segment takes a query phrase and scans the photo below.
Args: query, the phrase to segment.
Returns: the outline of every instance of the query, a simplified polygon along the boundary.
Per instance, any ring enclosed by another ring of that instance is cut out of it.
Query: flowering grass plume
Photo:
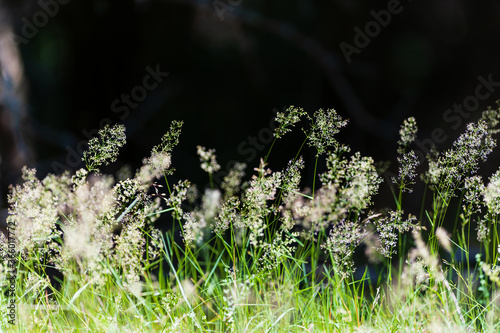
[[[398,142],[398,151],[397,149],[398,154],[403,155],[409,145],[415,141],[417,136],[418,128],[416,121],[414,117],[410,117],[405,119],[401,127],[399,132],[400,136],[400,140]]]
[[[334,109],[326,109],[328,110],[319,109],[314,113],[313,117],[308,116],[310,123],[310,129],[304,130],[308,135],[308,145],[317,149],[317,155],[321,155],[325,153],[329,147],[334,147],[336,152],[337,151],[348,148],[346,146],[340,145],[334,137],[339,133],[341,128],[347,125],[348,121],[341,118]]]
[[[414,186],[417,175],[416,170],[420,163],[419,159],[413,150],[411,151],[400,156],[399,155],[397,159],[399,166],[399,172],[398,179],[393,178],[393,182],[397,184],[403,192],[407,192],[411,193],[414,189],[410,186]]]
[[[417,175],[416,170],[420,163],[420,162],[416,154],[413,150],[407,151],[408,147],[416,140],[418,128],[414,116],[404,120],[399,133],[401,138],[398,142],[398,147],[397,151],[399,155],[397,159],[399,166],[399,173],[398,178],[392,177],[392,182],[397,184],[401,192],[412,192],[412,187],[415,183],[415,180]]]
[[[218,164],[216,160],[215,149],[208,149],[208,151],[205,147],[199,146],[197,146],[197,153],[199,156],[201,164],[201,168],[206,172],[210,174],[210,175],[217,171],[221,168],[219,164]]]
[[[115,162],[119,152],[119,149],[124,146],[126,142],[125,129],[124,125],[115,125],[111,128],[107,124],[103,129],[99,130],[97,137],[91,139],[88,144],[88,150],[83,155],[83,159],[89,172],[99,172],[99,167],[103,164],[107,165],[112,162]]]
[[[402,233],[412,230],[415,225],[416,217],[410,215],[407,220],[403,219],[403,211],[400,210],[396,211],[391,210],[388,215],[374,220],[375,229],[378,234],[378,245],[377,249],[384,257],[391,258],[398,244],[398,236]]]
[[[464,181],[466,177],[474,175],[478,171],[480,161],[486,161],[487,157],[496,145],[496,141],[489,132],[487,124],[483,120],[476,123],[472,123],[468,124],[465,133],[461,134],[457,140],[453,142],[453,147],[446,151],[434,159],[429,160],[429,169],[424,178],[426,182],[432,185],[436,185],[442,190],[443,194],[452,195],[453,190]],[[451,189],[446,192],[445,189]]]
[[[485,187],[483,197],[484,195],[484,202],[489,211],[492,215],[496,215],[500,214],[500,168],[490,177],[488,185]]]
[[[39,179],[34,168],[23,167],[21,183],[11,186],[7,222],[11,237],[0,233],[0,281],[4,285],[0,305],[6,309],[15,301],[19,327],[11,326],[7,316],[0,318],[1,331],[61,332],[71,331],[170,332],[279,332],[472,331],[497,332],[500,327],[500,304],[495,303],[500,287],[498,220],[500,213],[500,170],[484,180],[478,173],[480,164],[493,151],[500,118],[500,110],[487,109],[478,122],[469,124],[450,149],[430,154],[423,184],[432,196],[419,199],[420,209],[406,203],[418,194],[410,191],[418,180],[418,159],[411,146],[417,135],[417,125],[413,116],[402,123],[397,152],[399,175],[393,179],[401,191],[397,197],[390,186],[382,186],[382,177],[373,158],[354,152],[335,137],[347,123],[334,109],[318,110],[310,117],[303,109],[293,106],[276,116],[275,140],[284,136],[305,116],[309,121],[303,144],[288,162],[276,171],[269,152],[251,172],[244,163],[235,163],[218,188],[212,181],[212,174],[220,169],[213,149],[196,147],[202,169],[210,175],[210,185],[199,189],[187,179],[176,179],[171,161],[183,124],[176,120],[135,173],[125,169],[117,176],[100,174],[100,167],[117,159],[119,149],[125,144],[125,128],[121,125],[103,128],[83,156],[85,168]],[[373,208],[377,194],[388,189],[395,200],[387,206]],[[480,252],[477,263],[459,261],[459,257],[471,257],[474,235]],[[311,166],[305,157],[306,142],[316,155]],[[376,266],[367,267],[360,254],[364,251]],[[304,175],[308,184],[312,177],[312,188],[304,187]]]
[[[40,245],[48,243],[55,232],[57,236],[58,206],[66,204],[68,197],[63,197],[63,202],[59,201],[57,196],[53,196],[51,192],[46,187],[36,176],[36,170],[23,167],[22,174],[23,183],[12,188],[8,198],[9,206],[9,214],[6,222],[17,227],[16,233],[18,245],[17,250],[22,252],[25,251],[30,252],[40,248],[42,252],[48,250]],[[69,179],[65,173],[64,180],[69,184]],[[61,189],[61,194],[65,196],[65,189]],[[49,187],[52,182],[47,181]],[[60,187],[58,183],[54,188]]]
[[[478,175],[474,175],[465,179],[464,186],[464,195],[462,208],[463,210],[462,219],[465,224],[471,219],[473,214],[477,213],[481,213],[484,206],[484,204],[482,199],[485,188],[482,177]]]
[[[278,112],[276,115],[275,121],[279,124],[275,130],[274,136],[277,138],[281,138],[287,133],[291,131],[290,127],[294,127],[296,123],[300,122],[301,118],[307,114],[303,109],[298,107],[291,106],[284,112]]]
[[[242,183],[242,180],[245,175],[246,163],[236,162],[229,172],[224,178],[221,184],[221,188],[224,192],[226,199],[231,197],[240,192]]]
[[[155,179],[157,179],[166,174],[172,174],[174,170],[170,168],[171,164],[171,153],[174,147],[178,144],[183,122],[181,121],[171,121],[170,129],[161,139],[161,143],[153,148],[150,157],[143,159],[143,165],[137,173],[136,177],[142,184],[147,185],[151,183]]]

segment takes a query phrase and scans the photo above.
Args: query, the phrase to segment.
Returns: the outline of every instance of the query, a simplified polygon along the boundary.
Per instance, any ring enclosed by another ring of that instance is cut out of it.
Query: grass
[[[105,127],[91,142],[83,158],[87,168],[38,179],[34,169],[23,168],[23,182],[11,188],[7,235],[1,239],[4,260],[0,272],[4,292],[0,298],[2,331],[11,332],[494,332],[499,331],[500,286],[498,219],[500,211],[500,171],[485,181],[478,174],[480,162],[485,160],[494,148],[500,111],[489,108],[478,122],[470,124],[448,151],[430,153],[426,161],[420,161],[411,147],[417,133],[416,119],[409,118],[402,125],[397,149],[399,170],[390,186],[382,185],[381,173],[372,158],[349,152],[350,148],[336,140],[335,135],[348,123],[333,110],[319,110],[310,116],[300,108],[291,107],[276,117],[275,141],[256,169],[249,172],[238,162],[217,188],[211,176],[220,169],[213,150],[198,146],[201,168],[207,172],[211,186],[201,192],[186,180],[173,184],[168,176],[175,172],[169,161],[181,134],[182,122],[175,121],[135,174],[125,168],[116,176],[99,174],[101,167],[115,160],[126,140],[124,126]],[[308,123],[303,129],[304,143],[283,171],[270,171],[266,164],[275,143],[301,121]],[[300,189],[304,161],[300,155],[305,144],[316,150],[313,189]],[[393,191],[394,207],[373,208],[373,199],[381,189]],[[378,270],[376,274],[367,266],[356,266],[354,258],[363,251]],[[427,198],[415,198],[412,188],[421,180],[425,185]],[[406,200],[422,201],[420,212],[404,212]],[[169,221],[167,230],[156,227],[159,218]],[[317,175],[318,163],[326,163],[326,172]],[[476,257],[471,251],[476,242],[481,249]]]

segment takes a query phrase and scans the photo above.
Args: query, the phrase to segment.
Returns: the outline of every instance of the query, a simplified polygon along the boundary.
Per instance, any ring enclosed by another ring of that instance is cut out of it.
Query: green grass
[[[411,117],[402,124],[397,150],[399,171],[392,184],[382,184],[381,174],[372,158],[354,153],[334,137],[348,123],[332,110],[319,110],[309,117],[301,108],[291,107],[276,117],[275,140],[257,168],[252,171],[237,163],[218,188],[211,176],[220,169],[213,150],[198,147],[201,166],[207,173],[211,186],[201,192],[186,180],[171,185],[168,176],[175,172],[169,160],[181,133],[182,122],[174,122],[136,174],[124,168],[116,177],[100,174],[100,167],[116,160],[119,148],[125,144],[124,126],[106,127],[91,141],[83,159],[87,166],[73,174],[50,175],[39,181],[35,170],[23,168],[23,183],[13,187],[9,199],[8,235],[1,242],[4,257],[11,253],[13,260],[3,260],[0,272],[4,292],[0,298],[2,331],[9,332],[496,332],[500,329],[499,256],[498,215],[500,211],[500,171],[485,181],[477,175],[480,165],[496,145],[495,139],[500,111],[489,108],[478,122],[470,124],[449,150],[430,154],[426,163],[421,163],[411,148],[417,132],[416,121]],[[270,171],[266,164],[276,143],[300,121],[309,123],[303,127],[304,143],[282,171]],[[315,176],[312,189],[299,188],[304,162],[300,155],[306,144],[317,152],[313,167]],[[355,267],[354,257],[364,248],[367,256],[382,272],[376,276],[364,267]],[[373,207],[373,199],[379,192],[391,190],[395,199],[392,207]],[[425,184],[427,198],[416,198],[411,188],[421,181]],[[422,204],[419,212],[404,212],[408,200],[419,200]],[[160,231],[155,223],[161,216],[168,220],[169,229]],[[476,242],[482,251],[473,266],[471,248]],[[8,310],[15,303],[15,325],[9,323]],[[326,163],[326,172],[317,174],[318,163]],[[457,253],[463,253],[466,260],[457,260]],[[13,286],[7,279],[16,272]]]

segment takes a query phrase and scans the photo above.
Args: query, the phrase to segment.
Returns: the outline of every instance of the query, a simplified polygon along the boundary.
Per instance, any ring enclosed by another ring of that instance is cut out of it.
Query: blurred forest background
[[[335,108],[342,117],[351,119],[348,127],[339,135],[339,139],[378,161],[392,160],[391,172],[397,172],[396,153],[399,126],[406,117],[415,116],[420,127],[419,140],[431,138],[433,129],[442,128],[448,139],[437,145],[441,149],[448,147],[469,122],[477,119],[480,112],[500,98],[498,86],[464,121],[445,122],[443,116],[447,110],[476,94],[480,76],[500,83],[500,2],[463,0],[401,1],[390,21],[347,61],[339,45],[343,42],[355,46],[356,26],[364,32],[366,24],[374,20],[373,11],[386,10],[399,1],[322,0],[276,1],[248,0],[69,0],[14,1],[0,0],[0,63],[3,79],[0,85],[1,207],[6,208],[7,185],[17,181],[23,164],[38,168],[40,177],[63,169],[76,170],[85,140],[106,122],[126,124],[128,142],[116,165],[104,171],[111,172],[128,163],[134,170],[167,130],[173,119],[185,121],[180,143],[173,155],[176,179],[189,179],[203,188],[209,180],[199,167],[196,144],[215,149],[223,171],[232,160],[247,161],[249,171],[256,167],[270,145],[265,134],[275,110],[281,111],[291,105],[302,107],[311,114],[319,108]],[[142,85],[147,74],[158,69],[170,73],[135,106],[117,113],[115,102],[125,94]],[[283,168],[300,146],[304,137],[298,130],[276,145],[270,159],[270,167],[275,170]],[[499,160],[496,152],[485,170],[486,176],[496,170]],[[306,151],[304,158],[313,166],[314,151]],[[311,184],[312,170],[308,167],[303,185]]]

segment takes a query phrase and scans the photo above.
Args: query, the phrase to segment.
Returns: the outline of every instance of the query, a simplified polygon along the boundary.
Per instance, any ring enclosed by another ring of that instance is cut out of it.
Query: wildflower
[[[159,178],[165,173],[169,174],[173,171],[169,169],[171,162],[171,157],[169,153],[160,152],[158,153],[154,153],[148,158],[143,158],[143,164],[139,171],[136,175],[136,177],[142,184],[146,185],[150,183],[154,180]]]
[[[18,244],[15,250],[20,251],[26,250],[29,251],[33,250],[39,246],[48,243],[51,239],[56,228],[56,224],[58,217],[58,208],[59,204],[56,198],[52,196],[51,192],[45,189],[44,185],[36,176],[36,170],[23,167],[22,172],[23,183],[11,188],[11,192],[8,196],[9,209],[8,210],[7,224],[16,226],[15,234]]]
[[[490,230],[489,226],[488,225],[488,220],[481,218],[480,220],[479,218],[478,224],[476,228],[477,234],[477,238],[479,242],[483,242],[489,238]]]
[[[98,133],[99,138],[96,137],[91,139],[88,143],[88,151],[84,152],[82,159],[85,163],[88,171],[99,173],[99,167],[103,164],[107,165],[111,162],[115,162],[118,155],[118,150],[126,143],[125,129],[125,125],[115,125],[110,128],[108,124],[102,129]]]
[[[422,239],[421,234],[414,229],[412,233],[415,241],[416,248],[410,250],[407,261],[402,273],[401,280],[405,287],[411,290],[415,290],[420,289],[424,290],[429,287],[432,281],[441,282],[446,281],[438,258],[435,254],[431,254],[428,247]]]
[[[204,238],[205,232],[208,226],[212,226],[216,220],[216,217],[220,207],[221,195],[219,190],[206,189],[202,199],[201,207],[188,213],[182,213],[182,217],[184,221],[182,234],[186,246],[196,245],[200,245]]]
[[[483,195],[485,188],[483,181],[481,176],[475,175],[476,176],[469,177],[465,179],[464,189],[465,189],[464,197],[464,201],[470,205],[480,210],[479,208],[482,204],[481,198]]]
[[[419,231],[413,230],[412,234],[414,238],[415,242],[416,248],[414,252],[410,254],[410,260],[414,260],[418,257],[422,259],[429,274],[429,277],[433,277],[439,281],[444,281],[444,275],[441,268],[437,255],[431,253],[428,247],[423,240]]]
[[[251,181],[248,188],[245,193],[243,202],[244,208],[244,214],[243,219],[245,226],[250,229],[250,240],[253,246],[259,244],[258,239],[263,236],[263,232],[266,227],[264,223],[264,217],[273,210],[267,206],[267,201],[275,199],[276,193],[278,188],[281,184],[282,180],[282,172],[267,173],[271,170],[265,170],[263,174],[261,169],[261,177],[254,177]]]
[[[124,225],[119,236],[116,240],[116,248],[114,252],[114,258],[123,271],[123,275],[124,281],[127,286],[139,282],[142,270],[142,263],[145,250],[145,244],[142,230],[144,227],[144,221],[135,219],[132,221],[127,221],[130,223],[124,223]]]
[[[304,218],[308,215],[309,215],[310,209],[310,208],[307,204],[304,197],[308,193],[302,194],[301,192],[301,194],[297,196],[294,202],[292,203],[291,210],[293,213],[293,218],[297,219]]]
[[[334,153],[330,153],[326,158],[327,171],[319,176],[323,186],[329,186],[337,184],[337,185],[341,183],[341,181],[345,178],[348,165],[348,161],[345,159],[340,157]]]
[[[330,154],[327,158],[327,171],[319,176],[324,186],[338,188],[338,195],[345,204],[346,210],[353,209],[360,211],[368,207],[371,202],[371,197],[377,192],[381,179],[378,175],[372,157],[362,157],[358,151],[349,160],[340,158],[335,154]]]
[[[491,135],[496,134],[500,132],[500,129],[497,128],[500,123],[500,107],[500,103],[498,100],[497,102],[497,106],[498,104],[499,108],[495,109],[494,109],[490,106],[487,107],[487,110],[483,111],[481,117],[481,121],[484,121],[487,125],[488,129],[488,133]]]
[[[175,146],[178,144],[183,124],[183,121],[178,121],[174,120],[171,124],[169,130],[161,139],[161,143],[152,149],[152,155],[161,153],[165,153],[170,154]]]
[[[153,223],[156,217],[151,217],[155,211],[158,211],[160,204],[160,198],[153,199],[143,194],[139,204],[123,216],[121,223],[122,228],[119,234],[113,237],[113,246],[110,250],[112,255],[108,255],[112,261],[111,266],[116,270],[123,272],[124,287],[132,287],[139,282],[144,268],[148,264],[143,260],[147,249],[147,255],[148,259],[153,260],[159,256],[161,245],[160,239],[161,239],[160,231],[154,228]]]
[[[238,210],[240,206],[240,200],[236,197],[231,197],[223,204],[218,215],[215,219],[215,223],[212,227],[214,232],[219,235],[223,234],[225,230],[229,228],[230,223],[240,227],[241,219],[238,213]]]
[[[439,188],[441,197],[446,201],[454,194],[454,190],[468,177],[476,173],[478,169],[479,160],[485,161],[496,145],[496,141],[491,136],[488,132],[487,124],[482,120],[477,123],[471,123],[467,125],[467,129],[453,144],[452,148],[437,156],[433,157],[429,161],[429,170],[422,179],[428,183]]]
[[[308,238],[313,239],[315,234],[328,228],[330,223],[342,220],[348,213],[344,204],[340,202],[338,190],[339,185],[328,185],[320,188],[315,195],[312,200],[309,201],[307,209],[301,208],[301,211],[303,211],[307,214],[302,221],[302,227],[307,230],[309,230],[309,234],[303,235]]]
[[[66,266],[67,263],[74,258],[82,258],[90,260],[90,261],[97,257],[104,246],[103,242],[101,242],[102,238],[95,239],[93,237],[96,230],[100,229],[96,223],[89,222],[80,224],[73,217],[65,221],[65,225],[63,228],[65,242],[62,251],[62,256],[68,259],[63,261],[62,266]]]
[[[352,260],[352,256],[355,248],[356,248],[366,235],[366,230],[360,226],[357,222],[342,220],[333,226],[327,239],[326,244],[322,244],[321,247],[330,254],[336,269],[340,272],[348,274],[354,272],[354,264]]]
[[[234,318],[237,313],[237,308],[243,301],[247,299],[250,289],[254,284],[251,278],[250,278],[245,281],[237,281],[237,275],[239,272],[237,267],[230,268],[230,267],[224,264],[227,277],[219,282],[223,288],[224,295],[222,299],[223,303],[222,310],[222,319],[231,332],[234,332],[236,324]]]
[[[286,133],[291,131],[290,127],[294,127],[296,123],[300,121],[303,116],[307,114],[302,108],[298,107],[291,106],[284,112],[277,112],[275,121],[280,125],[276,127],[274,135],[277,139],[283,137]]]
[[[252,179],[256,179],[260,177],[264,177],[267,175],[271,174],[272,171],[269,169],[264,168],[266,167],[268,163],[265,162],[263,158],[261,158],[258,167],[254,168],[255,169],[253,170],[258,172],[258,176],[253,174]]]
[[[162,308],[166,314],[167,314],[171,313],[175,306],[180,302],[182,297],[180,293],[178,292],[167,292],[165,296],[161,297],[160,303],[161,301]]]
[[[494,215],[500,214],[500,168],[490,178],[489,184],[486,187],[484,191],[484,201],[487,207],[488,207],[488,211]]]
[[[392,178],[392,182],[399,184],[403,191],[407,191],[410,193],[414,190],[408,185],[414,185],[415,183],[414,179],[416,178],[416,169],[420,162],[418,158],[413,150],[409,152],[401,155],[397,158],[399,165],[399,174],[398,179]]]
[[[328,147],[334,147],[336,151],[346,150],[347,147],[339,144],[334,137],[339,132],[341,128],[347,126],[347,120],[343,120],[336,112],[334,109],[328,109],[325,111],[321,109],[315,112],[313,118],[309,117],[311,124],[311,130],[308,134],[308,145],[317,149],[317,156],[325,153]]]
[[[216,215],[219,209],[220,205],[221,198],[221,194],[219,190],[206,189],[204,194],[202,198],[202,203],[201,210],[206,219],[209,220],[213,219]]]
[[[300,208],[301,214],[307,214],[302,221],[302,226],[314,234],[320,231],[326,230],[329,226],[347,218],[350,213],[354,216],[359,216],[371,203],[372,196],[377,192],[381,180],[378,175],[372,158],[368,157],[362,157],[357,151],[350,159],[342,158],[333,153],[327,156],[327,171],[319,176],[323,185],[317,192],[309,203],[308,209]],[[306,237],[314,239],[314,235],[310,234]]]
[[[73,182],[74,178],[70,174],[68,170],[59,175],[49,174],[41,181],[46,191],[49,191],[52,195],[54,200],[58,205],[57,207],[60,213],[64,215],[69,213],[69,207],[68,203],[71,199],[72,195],[70,189],[74,189],[75,184]],[[80,169],[83,170],[87,169]]]
[[[431,189],[434,189],[437,184],[439,184],[442,173],[441,165],[438,161],[439,157],[439,153],[433,144],[430,151],[426,156],[428,163],[428,171],[421,175],[421,179],[425,182],[430,185]]]
[[[444,157],[449,160],[457,161],[459,165],[463,165],[463,174],[474,173],[478,170],[478,164],[479,160],[486,161],[487,157],[492,151],[492,150],[496,145],[496,140],[494,140],[488,132],[487,124],[483,121],[479,121],[477,124],[471,123],[467,125],[467,129],[453,144],[453,149],[446,152]]]
[[[285,233],[282,229],[276,234],[271,243],[263,243],[262,246],[264,252],[259,260],[259,266],[269,272],[277,268],[282,262],[285,258],[293,256],[293,252],[297,249],[293,244],[296,243],[296,237],[298,237],[298,233],[290,233],[292,234]]]
[[[235,194],[240,191],[242,179],[245,175],[244,171],[246,167],[245,163],[236,162],[233,167],[224,178],[221,187],[225,192],[225,197],[227,198],[231,197]]]
[[[342,190],[343,197],[349,202],[350,208],[360,211],[367,208],[372,203],[371,200],[372,196],[377,193],[379,185],[382,181],[378,175],[375,168],[373,159],[370,157],[362,157],[357,151],[351,158],[348,165],[345,176],[346,182],[344,187]]]
[[[74,184],[73,189],[76,190],[76,188],[84,184],[85,184],[89,171],[86,169],[83,168],[76,171],[75,175],[73,175],[72,180],[73,186]]]
[[[418,158],[413,150],[408,153],[402,155],[402,156],[398,157],[398,161],[400,165],[399,174],[399,178],[402,182],[407,179],[411,181],[415,180],[416,174],[415,170],[419,163]]]
[[[113,214],[114,208],[116,202],[112,190],[112,185],[114,181],[113,177],[108,175],[109,176],[95,176],[90,179],[90,181],[77,188],[74,193],[74,198],[75,202],[73,203],[75,207],[73,212],[83,224],[98,219],[104,219],[109,213]]]
[[[164,199],[168,206],[174,208],[173,217],[177,218],[183,215],[183,211],[181,207],[182,202],[186,199],[189,187],[191,186],[189,180],[179,181],[179,182],[173,186],[172,192],[169,198]]]
[[[127,179],[119,182],[115,185],[113,189],[115,197],[117,202],[120,206],[127,204],[131,202],[138,196],[141,191],[140,184],[139,180],[135,179]]]
[[[283,203],[287,206],[291,206],[291,205],[299,194],[299,186],[301,179],[300,170],[304,168],[304,161],[301,155],[298,159],[289,161],[287,168],[283,174],[283,180],[282,187],[284,191],[283,196]]]
[[[174,147],[178,144],[183,122],[173,120],[169,130],[161,139],[161,143],[153,148],[150,157],[143,159],[143,165],[137,173],[135,177],[144,185],[151,183],[155,179],[161,177],[164,173],[168,174],[172,174],[174,170],[170,168],[171,164],[171,153]]]
[[[477,175],[465,178],[463,201],[463,205],[462,206],[463,212],[460,216],[462,220],[464,225],[470,222],[471,218],[474,213],[480,213],[484,207],[484,203],[482,199],[484,194],[485,188],[483,181],[481,176]],[[485,223],[487,222],[481,219],[478,222],[478,227],[475,229],[478,230],[477,237],[480,241],[486,237],[488,233],[488,229],[485,229]]]
[[[415,141],[418,129],[414,116],[404,120],[399,132],[400,136],[400,140],[398,142],[398,148],[397,153],[403,155],[406,148],[414,141]]]
[[[290,231],[295,226],[295,222],[291,212],[290,210],[286,209],[285,210],[283,206],[281,206],[282,214],[283,215],[280,219],[282,223],[281,227],[283,230]]]
[[[112,230],[114,227],[114,217],[116,213],[116,204],[115,193],[112,189],[113,177],[109,176],[96,176],[75,188],[68,203],[70,207],[71,214],[61,221],[61,227],[64,234],[64,242],[59,250],[59,256],[56,260],[57,264],[62,270],[66,269],[73,258],[84,259],[88,261],[85,265],[89,266],[96,265],[101,255],[111,248],[112,244]],[[79,266],[82,270],[86,269],[83,263]]]
[[[184,242],[186,246],[199,245],[203,240],[204,235],[203,230],[207,225],[206,220],[203,215],[198,212],[187,212],[182,215],[184,222],[183,226],[182,235]]]
[[[220,166],[217,162],[216,160],[215,149],[212,149],[206,150],[206,148],[201,146],[197,146],[197,154],[199,155],[201,164],[201,168],[208,173],[211,174],[218,171],[221,167]]]
[[[379,242],[379,246],[377,249],[382,255],[390,259],[395,252],[394,248],[396,247],[399,233],[402,233],[411,230],[414,226],[415,216],[409,215],[407,220],[403,220],[403,211],[399,210],[397,211],[390,211],[388,216],[375,220],[374,225],[378,234]]]

